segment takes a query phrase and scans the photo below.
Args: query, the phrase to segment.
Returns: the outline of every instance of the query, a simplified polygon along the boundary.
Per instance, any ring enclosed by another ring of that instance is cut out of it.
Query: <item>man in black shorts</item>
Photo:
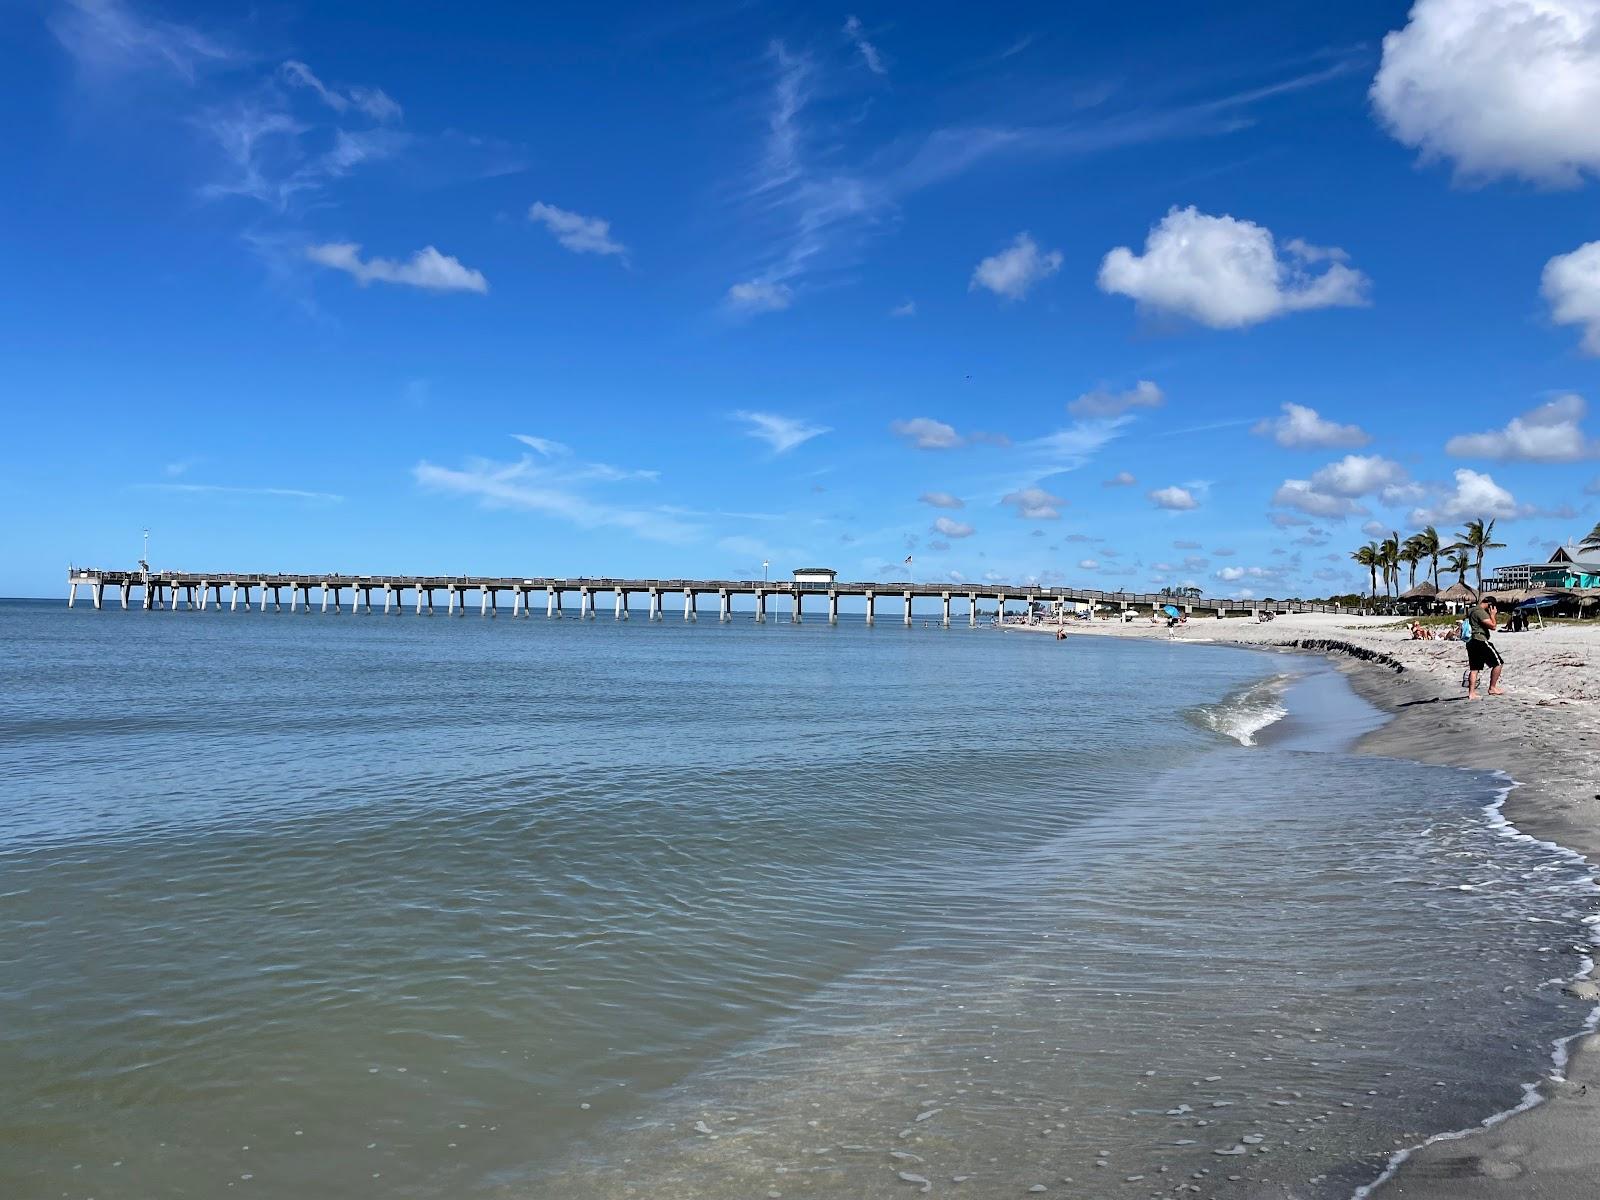
[[[1499,685],[1503,666],[1502,661],[1490,638],[1497,627],[1497,601],[1490,595],[1469,610],[1468,617],[1472,633],[1467,645],[1469,671],[1468,680],[1468,700],[1479,699],[1477,689],[1479,672],[1486,669],[1490,670],[1488,695],[1504,695]]]

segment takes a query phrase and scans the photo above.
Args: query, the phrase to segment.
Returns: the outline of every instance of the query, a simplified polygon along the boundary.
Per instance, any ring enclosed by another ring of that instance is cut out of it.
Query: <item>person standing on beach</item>
[[[1469,673],[1468,678],[1468,700],[1479,699],[1477,689],[1479,673],[1487,668],[1490,672],[1487,695],[1504,695],[1499,684],[1504,663],[1490,639],[1497,626],[1497,601],[1491,596],[1484,598],[1469,610],[1468,619],[1472,633],[1467,645]]]

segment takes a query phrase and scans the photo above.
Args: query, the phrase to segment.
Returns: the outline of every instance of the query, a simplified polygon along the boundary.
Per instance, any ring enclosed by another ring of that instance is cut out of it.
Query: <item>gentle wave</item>
[[[1196,706],[1188,710],[1189,718],[1202,727],[1229,738],[1244,746],[1256,746],[1258,734],[1289,715],[1284,693],[1299,676],[1285,672],[1254,682],[1229,694],[1216,703]]]

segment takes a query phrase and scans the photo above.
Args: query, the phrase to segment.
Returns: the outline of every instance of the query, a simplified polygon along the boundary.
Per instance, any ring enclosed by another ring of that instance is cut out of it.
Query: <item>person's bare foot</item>
[[[1507,693],[1502,689],[1492,688],[1488,690],[1487,694],[1493,696],[1505,695]]]
[[[1466,698],[1471,701],[1475,701],[1480,699],[1479,695],[1473,692],[1469,692]]]

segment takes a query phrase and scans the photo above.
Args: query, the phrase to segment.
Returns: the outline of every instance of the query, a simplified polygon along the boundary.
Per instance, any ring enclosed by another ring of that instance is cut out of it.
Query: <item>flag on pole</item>
[[[911,555],[907,555],[904,561],[907,565],[908,564],[912,563],[913,559]]]

